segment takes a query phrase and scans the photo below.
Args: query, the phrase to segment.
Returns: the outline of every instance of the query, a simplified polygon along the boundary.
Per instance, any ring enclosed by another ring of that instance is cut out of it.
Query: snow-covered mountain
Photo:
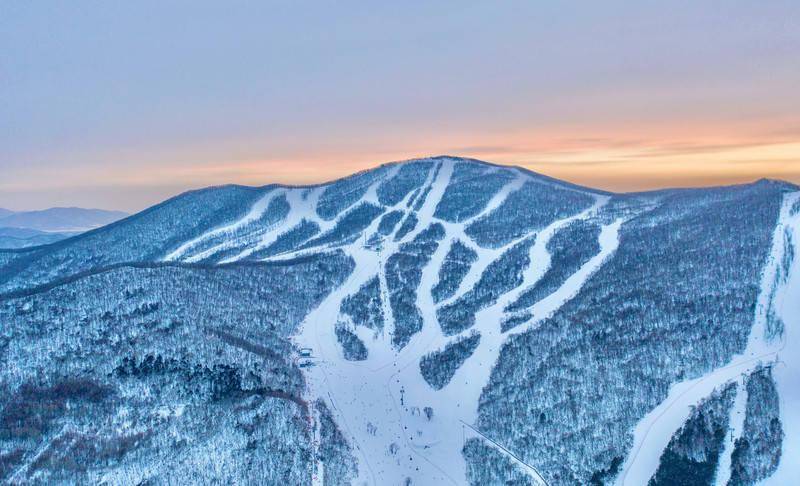
[[[27,228],[5,227],[0,227],[0,249],[10,249],[30,247],[47,244],[62,240],[80,233],[78,232],[49,232],[36,230]]]
[[[450,156],[388,164],[322,186],[215,187],[186,193],[123,220],[48,246],[0,253],[0,478],[8,483],[80,483],[437,484],[792,484],[800,467],[800,329],[800,190],[791,184],[765,180],[734,187],[613,194],[572,185],[523,170]]]
[[[0,227],[29,229],[47,232],[69,232],[84,231],[105,225],[128,216],[126,212],[70,207],[55,207],[43,210],[14,212],[6,210],[0,210]]]

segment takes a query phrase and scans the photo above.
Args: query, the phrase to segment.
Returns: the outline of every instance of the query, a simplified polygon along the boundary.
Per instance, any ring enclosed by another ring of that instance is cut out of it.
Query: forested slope
[[[320,186],[215,187],[186,193],[118,222],[57,243],[0,254],[0,481],[11,483],[104,483],[433,484],[667,484],[679,477],[683,484],[749,484],[787,474],[800,426],[790,411],[792,379],[778,364],[790,361],[800,327],[800,316],[788,303],[800,290],[797,255],[800,238],[800,193],[794,185],[773,181],[718,188],[611,194],[565,183],[524,170],[449,156],[389,164]]]

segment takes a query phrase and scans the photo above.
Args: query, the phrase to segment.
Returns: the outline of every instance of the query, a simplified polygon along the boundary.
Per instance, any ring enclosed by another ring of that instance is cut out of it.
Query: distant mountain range
[[[800,190],[793,184],[768,179],[736,186],[617,194],[569,184],[522,169],[460,158],[435,157],[383,165],[333,182],[312,186],[220,186],[184,193],[130,217],[49,245],[0,252],[0,482],[12,484],[110,484],[461,485],[707,485],[796,484],[800,469]]]
[[[56,207],[43,210],[17,212],[0,208],[0,248],[20,248],[52,243],[91,229],[105,225],[128,216],[126,212],[95,209],[88,209],[73,207]]]
[[[11,227],[32,229],[47,232],[69,232],[84,231],[108,224],[128,216],[126,212],[97,209],[89,209],[73,207],[56,207],[43,210],[15,212],[0,208],[0,227]]]

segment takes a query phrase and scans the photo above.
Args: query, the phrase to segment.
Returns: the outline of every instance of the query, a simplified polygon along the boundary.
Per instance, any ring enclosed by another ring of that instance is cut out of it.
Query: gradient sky
[[[9,0],[0,3],[0,206],[18,210],[69,205],[136,211],[188,188],[232,182],[250,184],[320,182],[388,161],[437,154],[455,154],[522,166],[574,182],[617,191],[733,183],[767,176],[800,182],[800,1],[646,1],[360,2],[208,2],[204,1],[62,2]]]

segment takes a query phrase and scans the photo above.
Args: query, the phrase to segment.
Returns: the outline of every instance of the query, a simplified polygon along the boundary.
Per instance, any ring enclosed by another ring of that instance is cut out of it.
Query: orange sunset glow
[[[405,9],[386,6],[352,10],[327,7],[309,12],[292,9],[224,9],[200,2],[188,17],[180,8],[166,8],[155,18],[136,8],[47,11],[14,7],[0,18],[7,53],[0,61],[5,78],[0,100],[5,116],[0,118],[0,206],[18,210],[61,205],[94,206],[136,211],[188,189],[224,184],[317,184],[392,161],[446,154],[523,167],[574,183],[621,192],[673,187],[735,184],[767,177],[800,183],[800,30],[796,29],[797,8],[790,4],[693,5],[682,9],[665,5],[550,6],[513,3],[502,8],[470,2]],[[209,38],[206,26],[220,22],[220,33]],[[289,27],[302,20],[303,33]],[[145,27],[149,36],[132,35]]]

